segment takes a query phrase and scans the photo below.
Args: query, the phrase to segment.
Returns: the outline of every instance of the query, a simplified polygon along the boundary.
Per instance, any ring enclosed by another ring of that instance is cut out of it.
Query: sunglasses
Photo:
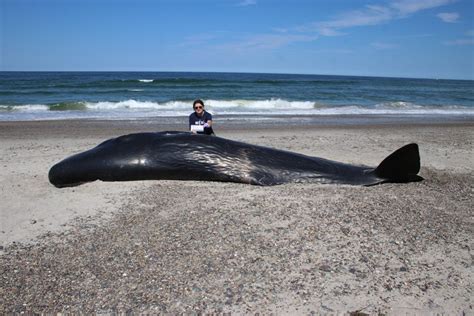
[[[201,109],[204,107],[202,106],[196,106],[193,108],[197,109]]]

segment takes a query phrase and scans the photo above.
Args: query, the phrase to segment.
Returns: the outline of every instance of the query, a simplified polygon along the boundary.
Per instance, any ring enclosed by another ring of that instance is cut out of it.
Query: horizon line
[[[456,78],[428,77],[410,77],[383,75],[350,75],[346,74],[302,73],[269,72],[228,71],[194,71],[172,70],[144,70],[146,71],[140,70],[0,70],[0,73],[9,72],[46,72],[55,73],[53,72],[62,73],[72,72],[95,73],[133,73],[133,72],[140,73],[210,73],[233,74],[259,74],[282,75],[290,75],[313,76],[323,76],[346,77],[378,78],[397,79],[431,80],[442,80],[465,81],[474,81],[474,78],[470,79],[462,78],[464,79]]]

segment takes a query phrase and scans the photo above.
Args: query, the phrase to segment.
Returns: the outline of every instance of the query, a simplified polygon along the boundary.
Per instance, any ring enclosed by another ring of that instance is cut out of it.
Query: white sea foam
[[[95,102],[97,103],[89,102],[85,103],[86,107],[91,110],[116,110],[125,109],[134,110],[138,109],[161,110],[179,110],[186,109],[188,110],[193,107],[191,102],[174,101],[164,102],[163,103],[148,101],[139,101],[132,99],[118,102],[112,102],[108,101],[104,102]]]
[[[450,115],[474,117],[474,108],[453,105],[439,106],[429,106],[400,101],[396,102],[385,102],[371,106],[351,105],[328,105],[321,102],[305,101],[291,101],[280,99],[256,100],[204,100],[207,111],[214,115],[258,115],[263,116],[272,115],[374,115]],[[131,99],[117,102],[108,101],[102,102],[71,102],[70,107],[63,103],[59,112],[55,106],[39,104],[31,104],[10,106],[6,105],[0,105],[0,121],[13,120],[59,119],[70,118],[130,119],[163,116],[161,117],[188,116],[192,111],[192,101],[171,101],[165,102],[143,101]],[[85,107],[77,107],[81,103]]]
[[[286,109],[310,109],[314,108],[314,102],[308,101],[290,101],[279,99],[272,99],[268,100],[231,100],[227,101],[223,100],[209,100],[205,102],[209,109],[213,108],[218,109],[229,109],[236,108],[244,110],[263,110]]]
[[[139,82],[148,83],[154,82],[153,81],[153,79],[138,79]]]
[[[13,106],[5,105],[0,105],[0,111],[6,111],[25,112],[30,112],[47,111],[49,110],[49,106],[41,104],[26,104],[24,105],[17,105]],[[1,121],[1,116],[0,119]]]
[[[205,101],[206,106],[206,110],[217,112],[224,114],[228,112],[237,113],[259,113],[263,112],[268,113],[277,112],[275,113],[299,110],[307,111],[315,109],[315,103],[310,101],[290,101],[279,99],[272,99],[270,100],[209,100]],[[174,110],[179,111],[183,110],[192,111],[192,101],[173,101],[163,102],[141,101],[131,99],[118,102],[99,102],[93,103],[89,102],[85,104],[88,109],[93,110],[142,109],[168,110],[170,111]]]
[[[147,102],[132,100],[125,100],[127,101],[113,102],[109,101],[101,102],[86,102],[85,104],[88,109],[93,110],[104,110],[127,109],[138,109],[155,108],[158,103],[152,102]]]

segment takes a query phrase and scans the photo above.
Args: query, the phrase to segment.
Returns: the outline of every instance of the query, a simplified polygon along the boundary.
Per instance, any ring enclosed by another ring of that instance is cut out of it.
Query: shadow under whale
[[[159,132],[130,134],[108,140],[89,150],[69,157],[54,165],[49,172],[49,181],[57,187],[70,187],[97,180],[108,181],[157,180],[187,180],[233,182],[264,186],[295,182],[308,182],[336,184],[363,185],[367,186],[387,182],[406,182],[419,181],[424,179],[416,174],[420,171],[420,158],[417,144],[408,144],[395,151],[381,162],[378,167],[358,166],[276,149],[234,141],[215,136],[197,135],[186,132]]]

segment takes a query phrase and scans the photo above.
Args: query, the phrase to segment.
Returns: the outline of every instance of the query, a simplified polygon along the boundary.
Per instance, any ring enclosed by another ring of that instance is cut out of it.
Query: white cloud
[[[453,23],[457,22],[459,18],[459,14],[454,12],[453,13],[449,13],[445,12],[446,13],[441,13],[437,14],[437,18],[438,17],[443,21],[449,23]]]
[[[398,46],[397,44],[387,43],[379,42],[375,42],[370,44],[371,46],[378,50],[386,50],[398,48]]]
[[[314,54],[353,54],[354,52],[353,50],[347,49],[320,49],[316,50],[313,50],[309,53]]]
[[[431,33],[421,33],[419,34],[408,34],[397,36],[396,38],[406,39],[421,38],[432,37],[435,35]]]
[[[366,6],[364,9],[352,11],[346,13],[341,15],[336,19],[328,21],[313,24],[321,35],[327,35],[331,36],[340,34],[339,29],[350,28],[350,27],[361,26],[375,25],[383,23],[388,21],[393,18],[393,14],[390,9],[380,6]]]
[[[219,50],[227,52],[239,52],[249,50],[270,50],[275,49],[295,43],[304,42],[310,42],[315,40],[320,36],[313,34],[309,35],[303,34],[287,33],[285,29],[281,29],[279,33],[245,34],[234,34],[226,32],[218,32],[206,34],[198,34],[184,38],[179,47],[205,46],[210,49]]]
[[[419,11],[439,7],[453,2],[457,0],[394,0],[384,5],[367,5],[358,10],[346,12],[331,20],[316,22],[292,28],[274,28],[272,33],[266,34],[261,34],[233,39],[226,38],[224,44],[218,45],[207,44],[217,49],[234,50],[239,51],[251,49],[255,50],[270,49],[274,49],[294,43],[301,42],[309,42],[317,39],[321,36],[336,36],[345,35],[344,30],[360,26],[372,26],[390,22],[392,20],[404,18]],[[375,49],[391,49],[399,47],[394,44],[376,42],[371,44]],[[185,43],[197,43],[204,42],[213,38],[200,37],[190,39],[189,37]],[[244,6],[255,5],[257,0],[243,0],[237,5]]]
[[[406,15],[415,13],[419,11],[434,8],[452,3],[457,0],[400,0],[391,2],[390,6],[396,10],[398,14],[402,15]]]
[[[321,24],[318,28],[318,33],[323,36],[337,36],[344,35],[345,33],[338,31],[337,31],[333,28],[322,25]]]
[[[474,45],[474,30],[470,30],[465,33],[465,35],[468,37],[444,42],[443,44],[450,46],[459,46]]]
[[[454,46],[455,46],[474,45],[474,39],[468,38],[470,39],[459,39],[451,41],[448,41],[444,43],[445,45]]]
[[[198,34],[196,35],[184,38],[184,41],[179,45],[182,46],[197,46],[206,45],[210,42],[219,38],[216,34]]]
[[[256,0],[244,0],[242,1],[236,5],[240,6],[244,6],[255,5],[257,4]]]
[[[316,32],[323,36],[333,36],[345,34],[340,30],[361,26],[372,26],[390,22],[395,19],[405,18],[420,11],[434,8],[446,5],[457,0],[399,0],[383,5],[368,5],[358,10],[350,11],[340,15],[334,19],[321,22],[316,22],[296,29],[303,32]]]
[[[282,28],[276,27],[271,29],[274,30],[272,31],[279,33],[288,33],[289,30],[286,28]]]
[[[319,36],[315,36],[288,34],[259,34],[237,41],[221,45],[216,46],[215,48],[220,49],[236,51],[248,50],[251,49],[255,50],[268,49],[273,49],[277,48],[297,42],[307,42],[316,40]]]

